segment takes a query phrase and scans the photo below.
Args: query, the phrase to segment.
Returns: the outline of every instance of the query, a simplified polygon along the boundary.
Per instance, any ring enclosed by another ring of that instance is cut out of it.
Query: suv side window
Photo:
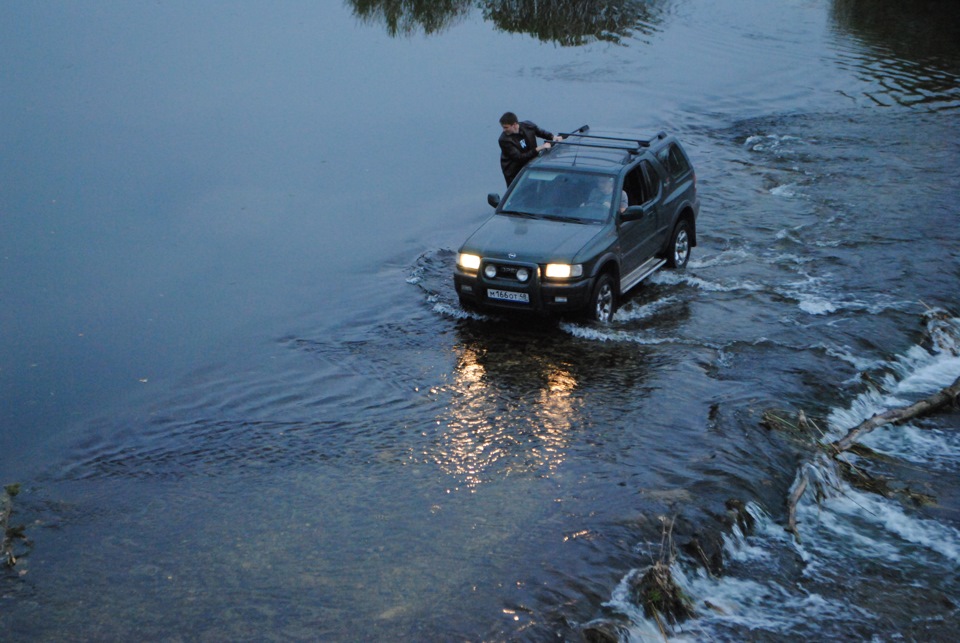
[[[666,170],[672,181],[676,181],[690,170],[690,164],[683,152],[675,145],[670,145],[670,147],[662,150],[657,153],[657,158]]]
[[[626,175],[624,183],[624,189],[627,193],[630,206],[643,204],[652,199],[657,195],[656,183],[654,179],[655,171],[647,161],[642,161]]]

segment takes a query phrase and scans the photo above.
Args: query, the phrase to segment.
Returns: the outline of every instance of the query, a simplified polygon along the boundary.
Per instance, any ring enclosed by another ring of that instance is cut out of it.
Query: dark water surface
[[[0,573],[0,640],[580,640],[586,622],[618,622],[632,641],[663,639],[628,597],[630,578],[659,558],[664,520],[674,520],[677,576],[699,614],[670,635],[677,640],[954,640],[960,633],[960,415],[956,411],[869,435],[867,444],[890,459],[856,461],[933,500],[921,505],[852,488],[838,479],[820,504],[809,493],[799,506],[801,541],[786,534],[786,499],[807,450],[760,425],[765,409],[802,409],[836,437],[878,410],[908,404],[960,377],[957,342],[960,268],[960,15],[951,3],[696,1],[601,1],[585,16],[581,3],[438,2],[427,5],[357,1],[348,3],[6,3],[0,13],[0,483],[22,483],[12,522],[26,526],[19,564]],[[463,313],[452,289],[453,254],[461,241],[490,213],[484,194],[503,189],[497,159],[498,115],[509,108],[555,132],[589,124],[676,132],[696,164],[702,201],[698,245],[687,271],[658,273],[629,297],[610,326],[500,319]],[[946,311],[945,337],[923,318],[928,309]],[[738,527],[729,509],[744,504],[753,528]],[[714,560],[710,573],[699,563],[694,541]],[[828,467],[810,469],[830,483]]]

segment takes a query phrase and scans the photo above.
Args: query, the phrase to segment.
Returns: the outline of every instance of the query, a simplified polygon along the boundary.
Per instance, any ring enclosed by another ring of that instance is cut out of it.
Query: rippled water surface
[[[638,642],[664,637],[631,596],[632,581],[665,555],[697,615],[668,632],[675,640],[955,640],[960,596],[960,415],[954,410],[872,432],[847,464],[887,483],[885,495],[850,484],[803,437],[769,429],[764,413],[807,414],[825,439],[836,439],[873,413],[910,404],[960,377],[960,233],[956,224],[960,191],[960,15],[946,3],[697,1],[602,1],[585,14],[579,2],[451,2],[418,6],[379,2],[202,4],[20,3],[0,9],[0,328],[0,483],[21,483],[9,524],[24,526],[16,565],[0,572],[0,640],[581,640],[592,626]],[[675,132],[696,165],[702,205],[693,257],[685,272],[658,272],[628,296],[609,327],[564,320],[506,319],[462,311],[452,287],[453,254],[489,213],[485,193],[502,189],[495,141],[505,109],[559,132],[585,123]],[[788,495],[802,477],[813,482],[797,506],[798,538],[788,532]]]

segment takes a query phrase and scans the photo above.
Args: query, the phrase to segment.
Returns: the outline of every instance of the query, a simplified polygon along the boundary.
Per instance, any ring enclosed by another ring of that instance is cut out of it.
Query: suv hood
[[[573,223],[504,215],[494,215],[472,234],[463,245],[463,250],[491,258],[506,258],[513,253],[517,260],[535,263],[545,263],[553,261],[572,261],[577,253],[593,239],[607,229],[605,225]]]

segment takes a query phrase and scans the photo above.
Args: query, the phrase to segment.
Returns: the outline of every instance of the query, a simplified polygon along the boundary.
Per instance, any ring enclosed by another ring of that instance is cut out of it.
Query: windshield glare
[[[615,177],[595,174],[544,170],[532,170],[523,174],[502,206],[502,211],[509,213],[518,213],[544,217],[556,217],[595,222],[607,221],[613,209]]]

